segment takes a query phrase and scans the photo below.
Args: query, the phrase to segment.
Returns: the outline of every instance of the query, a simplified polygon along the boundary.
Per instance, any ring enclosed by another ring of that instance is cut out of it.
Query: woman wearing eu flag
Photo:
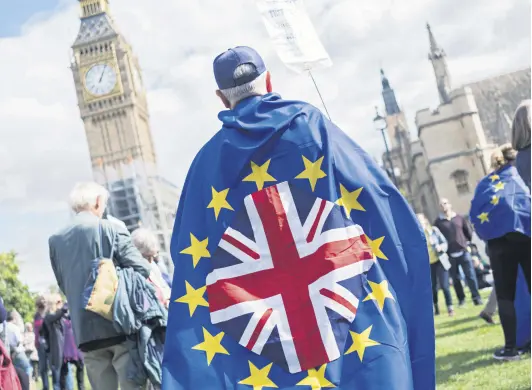
[[[494,357],[499,360],[519,360],[519,353],[517,346],[518,320],[514,303],[515,299],[519,265],[522,269],[530,292],[531,263],[530,214],[530,191],[513,165],[516,157],[516,151],[509,145],[503,145],[492,154],[491,164],[494,171],[480,181],[476,189],[470,212],[471,220],[479,237],[487,243],[490,256],[499,308],[499,314],[505,338],[505,347],[495,352]]]

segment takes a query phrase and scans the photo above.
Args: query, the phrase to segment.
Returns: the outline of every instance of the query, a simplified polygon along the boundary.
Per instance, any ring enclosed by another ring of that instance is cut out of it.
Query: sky
[[[384,147],[380,136],[373,128],[374,106],[382,107],[379,68],[384,68],[415,137],[414,118],[417,110],[438,105],[437,92],[428,53],[428,38],[425,24],[429,22],[439,44],[446,50],[453,87],[530,66],[530,2],[526,0],[402,0],[306,0],[305,4],[318,34],[334,65],[314,74],[333,121],[373,156],[380,156]],[[80,119],[70,68],[71,47],[79,28],[79,9],[77,0],[0,0],[0,251],[15,250],[19,255],[22,279],[36,292],[55,283],[48,256],[47,238],[68,222],[70,215],[66,201],[69,191],[77,181],[91,179],[90,162],[83,125]],[[110,5],[115,22],[139,58],[148,95],[151,126],[161,175],[180,186],[196,152],[221,127],[216,115],[222,108],[214,93],[216,87],[212,73],[212,59],[231,46],[246,45],[255,47],[262,55],[272,74],[274,89],[286,98],[304,100],[322,108],[318,96],[308,76],[295,74],[285,67],[275,53],[254,2],[249,0],[199,0],[193,1],[159,0],[156,7],[146,0],[113,0]]]

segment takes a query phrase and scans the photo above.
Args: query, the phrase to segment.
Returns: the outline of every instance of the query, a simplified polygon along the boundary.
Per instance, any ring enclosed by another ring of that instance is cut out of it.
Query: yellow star
[[[216,354],[222,354],[229,355],[229,352],[221,345],[221,341],[224,335],[224,332],[219,332],[216,336],[212,336],[204,327],[203,330],[204,342],[203,342],[191,348],[194,350],[206,351],[207,362],[209,366]]]
[[[480,219],[482,225],[485,222],[489,222],[489,217],[488,219],[489,214],[487,212],[483,212],[476,217],[479,219]]]
[[[308,376],[298,383],[297,382],[296,386],[310,386],[312,390],[319,390],[323,388],[333,388],[336,386],[329,381],[325,377],[326,364],[323,364],[318,370],[314,369],[307,370]]]
[[[185,281],[186,293],[185,295],[175,300],[175,302],[184,303],[189,305],[189,310],[191,318],[197,307],[200,306],[209,307],[208,303],[203,296],[206,290],[206,286],[201,287],[195,290],[187,281]]]
[[[363,301],[364,302],[370,300],[375,300],[377,303],[380,310],[382,311],[385,303],[385,299],[388,298],[395,300],[393,296],[389,290],[388,281],[384,279],[381,283],[377,283],[370,281],[368,281],[372,291]]]
[[[493,205],[498,205],[499,201],[500,198],[498,196],[494,195],[493,194],[491,201],[489,202]]]
[[[495,174],[494,174],[490,176],[491,182],[493,182],[500,179],[499,175]]]
[[[381,245],[385,237],[383,236],[378,238],[374,240],[371,240],[366,234],[366,238],[371,249],[373,253],[376,257],[384,260],[388,260],[388,259],[385,254],[384,254],[380,248]]]
[[[313,163],[304,156],[302,156],[305,168],[295,179],[308,179],[311,186],[312,191],[314,191],[316,184],[318,180],[327,176],[325,172],[321,170],[321,165],[323,161],[324,157],[323,156]]]
[[[370,336],[372,325],[365,330],[361,333],[357,333],[353,331],[350,331],[351,337],[353,342],[351,346],[344,354],[347,355],[357,351],[357,353],[361,362],[363,361],[363,357],[366,349],[368,347],[380,345],[380,343],[371,339],[370,340]]]
[[[223,191],[217,192],[212,186],[212,199],[207,208],[213,208],[214,210],[216,221],[222,208],[228,209],[234,211],[230,204],[227,202],[226,198],[228,194],[229,189],[221,190]]]
[[[363,189],[363,187],[350,192],[340,183],[340,187],[341,197],[335,202],[344,208],[346,215],[349,217],[352,210],[366,211],[363,206],[359,203],[358,198],[360,194]]]
[[[494,185],[495,192],[497,192],[504,189],[505,185],[505,183],[503,182],[499,182]]]
[[[210,253],[207,248],[208,246],[208,238],[204,239],[205,240],[199,241],[191,232],[190,235],[191,245],[180,252],[182,254],[188,254],[192,256],[193,262],[193,267],[195,268],[201,258],[211,258]]]
[[[278,387],[272,380],[268,378],[269,373],[273,363],[271,363],[263,368],[259,369],[249,360],[250,376],[246,378],[239,382],[239,384],[253,386],[253,390],[261,390],[265,387],[278,388]]]
[[[252,173],[243,179],[244,182],[255,182],[258,190],[262,190],[265,182],[273,182],[278,181],[267,172],[271,159],[270,159],[261,166],[258,165],[252,161],[251,164]]]

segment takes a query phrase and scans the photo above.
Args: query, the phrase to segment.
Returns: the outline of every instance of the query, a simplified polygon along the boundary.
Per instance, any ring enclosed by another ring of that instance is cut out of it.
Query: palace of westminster
[[[72,46],[73,56],[71,66],[81,115],[89,148],[94,178],[110,191],[109,209],[111,214],[124,222],[131,232],[141,224],[155,231],[159,238],[162,256],[169,266],[169,244],[179,192],[178,188],[158,175],[157,162],[150,128],[146,94],[138,61],[126,39],[119,33],[109,12],[108,0],[79,0],[81,9],[80,30]],[[489,156],[495,145],[510,141],[510,118],[520,101],[530,97],[530,68],[454,88],[453,89],[444,51],[438,44],[428,25],[430,47],[429,59],[433,66],[440,103],[436,110],[422,109],[416,113],[417,140],[411,140],[407,122],[388,79],[382,70],[382,93],[385,109],[386,131],[390,152],[383,155],[383,165],[416,212],[421,212],[433,219],[438,215],[438,199],[443,196],[449,199],[458,213],[467,213],[476,183],[489,171]]]

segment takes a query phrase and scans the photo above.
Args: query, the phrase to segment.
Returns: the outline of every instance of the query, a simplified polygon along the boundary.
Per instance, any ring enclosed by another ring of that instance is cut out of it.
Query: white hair
[[[246,98],[252,96],[261,96],[268,93],[266,83],[266,79],[267,71],[265,71],[255,79],[242,85],[231,88],[221,90],[224,96],[229,100],[231,107],[235,107],[237,103]],[[237,67],[233,74],[234,81],[240,78],[247,77],[256,71],[256,67],[251,64],[242,64]]]
[[[133,243],[143,256],[143,257],[148,258],[156,255],[159,251],[159,243],[156,236],[150,230],[143,228],[138,228],[133,232],[131,236]]]
[[[100,200],[104,208],[109,197],[108,191],[102,186],[94,182],[83,182],[76,184],[70,194],[70,205],[73,211],[77,213],[88,210],[96,205],[98,197]]]

